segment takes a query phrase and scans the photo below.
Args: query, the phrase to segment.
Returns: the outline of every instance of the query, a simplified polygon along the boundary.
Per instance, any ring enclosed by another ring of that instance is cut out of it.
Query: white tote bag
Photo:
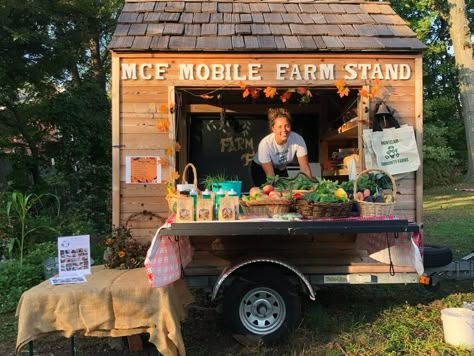
[[[376,156],[374,150],[373,152],[372,143],[372,129],[364,129],[363,131],[364,153],[365,165],[367,169],[378,169]]]
[[[376,163],[379,168],[384,170],[391,174],[397,174],[415,171],[420,167],[420,160],[414,133],[413,127],[408,125],[403,125],[399,128],[391,128],[380,131],[373,131],[371,134],[371,146],[376,158]]]

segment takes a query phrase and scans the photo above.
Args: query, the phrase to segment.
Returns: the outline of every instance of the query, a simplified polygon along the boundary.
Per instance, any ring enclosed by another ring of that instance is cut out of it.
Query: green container
[[[225,182],[213,183],[212,184],[212,191],[216,193],[217,192],[221,189],[226,193],[232,190],[233,189],[236,193],[239,198],[241,194],[242,182],[240,181],[223,181]]]

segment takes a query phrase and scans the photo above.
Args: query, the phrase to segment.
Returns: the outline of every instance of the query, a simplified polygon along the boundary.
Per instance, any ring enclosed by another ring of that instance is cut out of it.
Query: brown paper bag
[[[224,197],[219,200],[219,204],[218,219],[224,221],[231,221],[235,220],[235,210],[236,202],[235,197]]]
[[[197,203],[197,209],[196,220],[199,221],[211,221],[213,220],[214,200],[212,199],[208,199],[198,198]]]
[[[177,200],[177,206],[176,221],[179,222],[190,222],[194,221],[194,202],[193,198],[187,197],[179,196]]]

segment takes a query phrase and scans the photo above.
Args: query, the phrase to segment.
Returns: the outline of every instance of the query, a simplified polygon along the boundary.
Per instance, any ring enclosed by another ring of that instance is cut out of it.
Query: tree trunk
[[[40,159],[39,155],[39,151],[32,137],[28,131],[27,125],[25,123],[19,112],[14,108],[10,108],[13,113],[16,120],[16,127],[21,136],[26,144],[30,151],[30,155],[31,160],[29,162],[29,169],[31,173],[34,186],[38,186],[43,181],[41,176],[39,163]]]
[[[91,63],[93,68],[93,72],[96,80],[99,85],[105,92],[106,90],[106,77],[105,70],[103,66],[103,61],[101,57],[101,50],[100,39],[98,38],[90,41],[90,46],[89,46],[91,53]]]
[[[449,32],[453,45],[455,60],[459,70],[460,92],[464,122],[465,126],[467,148],[468,170],[467,179],[474,182],[474,66],[473,51],[469,27],[464,0],[448,0],[449,10]]]

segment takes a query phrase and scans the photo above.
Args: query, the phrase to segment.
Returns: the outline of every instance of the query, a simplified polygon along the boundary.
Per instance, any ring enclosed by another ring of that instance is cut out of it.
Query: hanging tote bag
[[[375,154],[377,166],[391,174],[397,174],[415,171],[420,167],[420,160],[413,127],[408,125],[404,125],[398,128],[383,129],[380,131],[373,131],[371,139],[372,141],[372,149]]]
[[[363,131],[364,153],[365,165],[367,169],[378,169],[377,163],[377,159],[372,147],[372,129],[364,129]]]
[[[415,171],[420,167],[420,160],[414,133],[413,127],[406,125],[401,126],[393,116],[391,111],[385,104],[380,103],[373,123],[373,130],[365,129],[363,132],[366,166],[370,169],[382,169],[393,175]]]
[[[381,103],[376,106],[376,112],[375,117],[373,121],[373,129],[364,129],[363,133],[364,153],[365,165],[367,169],[382,169],[378,166],[377,157],[372,144],[372,136],[373,132],[378,132],[384,129],[387,131],[393,128],[400,128],[400,124],[398,122],[393,116],[389,108],[385,104]]]
[[[167,236],[160,236],[159,233],[162,228],[167,226],[168,223],[158,229],[154,237],[151,245],[147,253],[144,264],[151,287],[157,288],[165,286],[172,283],[181,278],[183,269],[190,263],[193,254],[193,250],[188,236],[173,237]]]

